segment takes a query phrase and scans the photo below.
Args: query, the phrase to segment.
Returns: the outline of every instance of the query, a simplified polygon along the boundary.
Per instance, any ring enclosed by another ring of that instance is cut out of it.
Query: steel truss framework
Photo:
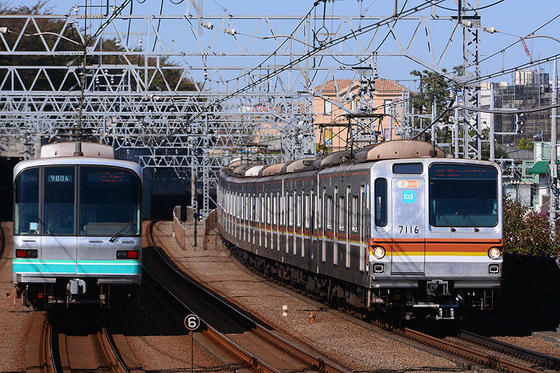
[[[323,93],[326,82],[343,78],[358,82],[361,78],[352,65],[372,67],[374,58],[403,56],[427,68],[453,78],[443,70],[443,66],[455,66],[454,39],[463,26],[456,22],[456,17],[438,15],[433,5],[442,1],[413,1],[397,15],[373,16],[365,14],[352,16],[325,14],[322,2],[305,16],[206,15],[202,1],[191,0],[174,15],[141,14],[141,5],[136,1],[134,14],[122,14],[114,18],[85,51],[88,63],[85,72],[81,124],[81,133],[100,142],[112,144],[118,149],[128,149],[143,167],[172,167],[180,177],[195,177],[202,188],[204,214],[209,210],[219,168],[234,158],[266,147],[267,161],[286,160],[315,153],[315,138],[313,97],[319,97],[348,113],[349,90]],[[98,16],[93,8],[87,9],[88,19],[83,13],[64,15],[0,15],[0,24],[11,24],[9,34],[0,34],[0,61],[9,61],[0,66],[0,135],[1,139],[24,144],[26,157],[33,157],[39,139],[63,137],[76,133],[81,98],[83,45],[99,24],[107,21],[110,8]],[[407,98],[403,95],[401,102],[396,102],[392,112],[396,133],[414,135],[407,112]],[[431,38],[433,32],[449,34],[448,40],[439,47]],[[38,50],[29,50],[24,43],[29,38],[40,39]],[[113,48],[107,48],[107,40],[113,41]],[[445,20],[445,27],[437,25]]]

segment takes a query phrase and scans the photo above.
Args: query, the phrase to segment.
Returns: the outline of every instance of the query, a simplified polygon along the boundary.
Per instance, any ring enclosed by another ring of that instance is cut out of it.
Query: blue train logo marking
[[[402,199],[403,203],[415,203],[415,191],[409,190],[405,190],[404,192],[403,190],[403,195]]]

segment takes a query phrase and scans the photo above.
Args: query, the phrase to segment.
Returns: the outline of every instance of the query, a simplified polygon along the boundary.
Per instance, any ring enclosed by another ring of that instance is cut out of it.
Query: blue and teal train
[[[14,170],[13,281],[18,295],[22,297],[24,304],[40,308],[48,307],[55,304],[98,303],[105,308],[134,295],[141,282],[142,272],[142,243],[141,226],[142,170],[137,163],[114,159],[113,147],[94,143],[64,142],[42,146],[39,159],[18,162]]]

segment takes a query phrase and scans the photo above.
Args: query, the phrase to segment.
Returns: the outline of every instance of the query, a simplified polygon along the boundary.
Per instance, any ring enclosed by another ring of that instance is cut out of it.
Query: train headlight
[[[496,247],[493,247],[488,250],[488,254],[489,258],[493,259],[494,260],[498,259],[501,255],[501,253],[500,249]]]
[[[373,249],[373,256],[377,259],[382,259],[385,255],[386,253],[384,248],[380,246],[378,246]]]

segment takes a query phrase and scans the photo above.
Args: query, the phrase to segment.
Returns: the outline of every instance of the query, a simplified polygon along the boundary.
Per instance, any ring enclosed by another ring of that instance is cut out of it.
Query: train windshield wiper
[[[475,232],[479,232],[480,229],[478,228],[470,216],[465,213],[464,210],[463,205],[461,211],[462,211],[462,215],[473,227]]]
[[[456,231],[456,228],[452,226],[449,220],[443,215],[442,215],[438,209],[436,209],[436,216],[441,217],[444,221],[450,228],[451,233]]]
[[[113,242],[119,237],[130,227],[131,223],[127,223],[109,239],[109,242]]]

